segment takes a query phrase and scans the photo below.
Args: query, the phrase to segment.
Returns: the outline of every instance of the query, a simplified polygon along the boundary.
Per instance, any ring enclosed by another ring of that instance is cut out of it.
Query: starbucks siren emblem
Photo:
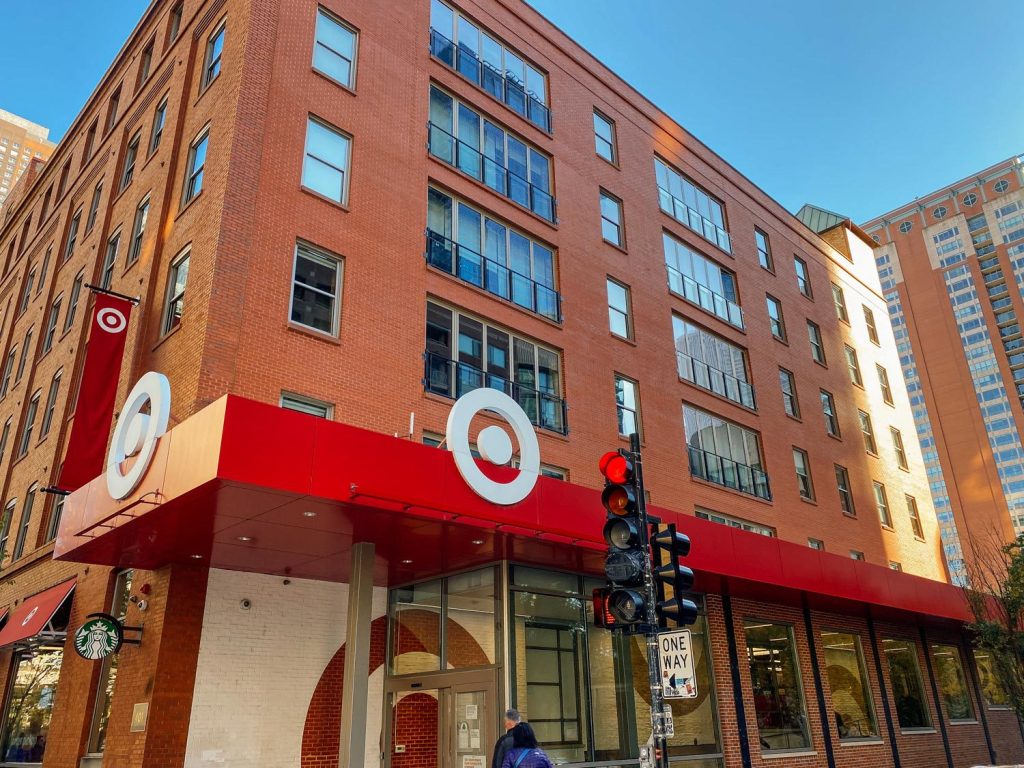
[[[117,652],[121,647],[123,640],[123,630],[119,622],[113,617],[107,614],[97,613],[89,616],[87,620],[76,632],[74,638],[75,649],[80,656],[89,660],[99,660]]]

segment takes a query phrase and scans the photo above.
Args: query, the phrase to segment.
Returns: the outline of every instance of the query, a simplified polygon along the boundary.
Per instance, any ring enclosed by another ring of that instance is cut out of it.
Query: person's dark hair
[[[526,748],[530,749],[539,747],[532,727],[527,722],[520,722],[512,729],[513,745],[514,748]]]

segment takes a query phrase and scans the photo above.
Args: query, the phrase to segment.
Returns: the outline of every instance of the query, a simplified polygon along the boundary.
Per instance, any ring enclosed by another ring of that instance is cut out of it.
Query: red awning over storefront
[[[75,587],[76,579],[72,578],[64,583],[57,585],[26,599],[13,613],[0,633],[0,648],[23,642],[42,633],[53,617]]]
[[[373,541],[378,551],[377,585],[402,583],[502,559],[601,575],[606,546],[601,535],[605,515],[598,491],[542,476],[527,499],[513,506],[496,506],[475,495],[461,477],[449,451],[227,395],[177,426],[160,439],[152,463],[135,492],[120,502],[112,499],[101,476],[67,498],[55,551],[57,559],[148,569],[175,563],[204,563],[212,567],[347,582],[352,543]],[[952,621],[971,620],[964,592],[956,587],[658,508],[651,509],[664,522],[674,522],[695,541],[689,563],[698,573],[697,589],[781,602],[808,601],[817,608],[850,611],[869,604],[877,616],[914,614]],[[517,470],[488,466],[485,471],[496,480],[512,479]]]

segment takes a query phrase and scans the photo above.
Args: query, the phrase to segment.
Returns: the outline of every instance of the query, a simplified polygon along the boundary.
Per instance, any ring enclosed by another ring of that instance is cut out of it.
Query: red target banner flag
[[[111,426],[132,303],[120,297],[97,292],[92,315],[87,349],[81,375],[74,418],[63,467],[56,486],[71,493],[103,473],[108,438]]]

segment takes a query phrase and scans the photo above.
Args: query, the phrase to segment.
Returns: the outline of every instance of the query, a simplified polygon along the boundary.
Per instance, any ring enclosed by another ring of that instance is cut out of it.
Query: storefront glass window
[[[90,753],[102,753],[104,749],[113,693],[117,677],[119,653],[105,657],[103,662],[97,694],[96,707],[90,744]],[[131,589],[133,570],[126,570],[117,575],[111,606],[111,614],[124,621]]]
[[[857,635],[846,633],[824,631],[821,635],[824,656],[826,664],[826,674],[830,687],[834,722],[841,741],[879,737],[860,639]]]
[[[801,683],[792,626],[748,620],[745,624],[746,644],[757,719],[762,749],[770,751],[808,749],[810,745],[803,689]]]
[[[6,763],[40,763],[43,759],[63,653],[61,649],[39,649],[18,653],[15,657],[13,668],[10,696],[5,717],[2,758]]]
[[[496,662],[495,643],[495,572],[493,568],[483,569],[446,578],[445,640],[447,669],[458,669],[491,665]]]
[[[899,723],[902,729],[927,728],[931,725],[918,663],[916,644],[910,641],[883,639],[882,643],[887,665]]]
[[[936,679],[947,716],[951,721],[966,720],[973,720],[975,716],[972,700],[968,689],[959,649],[955,645],[931,644],[931,652]]]
[[[441,622],[441,580],[435,580],[414,585],[409,587],[392,590],[390,612],[391,640],[391,673],[397,675],[437,671],[441,668],[440,626]]]
[[[1010,703],[1008,695],[1000,679],[995,662],[990,652],[976,649],[973,652],[983,696],[990,707],[1009,707]]]

